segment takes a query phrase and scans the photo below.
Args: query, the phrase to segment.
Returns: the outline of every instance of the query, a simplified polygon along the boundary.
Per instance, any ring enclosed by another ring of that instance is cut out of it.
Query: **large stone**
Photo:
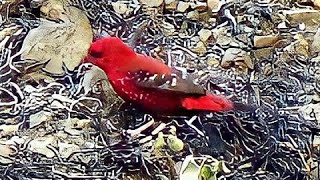
[[[49,61],[45,68],[46,71],[56,74],[63,74],[63,63],[70,70],[74,70],[75,67],[79,65],[81,61],[86,55],[93,38],[93,34],[89,20],[83,12],[78,8],[66,5],[63,1],[55,0],[48,0],[41,8],[41,12],[46,15],[46,19],[41,18],[41,23],[39,27],[31,30],[27,35],[23,43],[22,49],[23,51],[22,56],[21,54],[22,59],[30,59],[40,61]],[[56,21],[60,21],[62,23],[57,23]]]
[[[276,35],[267,35],[265,36],[254,36],[254,46],[258,48],[269,47],[273,46],[279,39],[280,38]]]
[[[320,21],[320,11],[307,9],[301,9],[297,10],[284,10],[283,13],[286,17],[288,21],[292,24],[293,24],[297,25],[301,23],[305,23],[307,27],[307,29],[312,27],[310,26],[318,26],[318,22]]]

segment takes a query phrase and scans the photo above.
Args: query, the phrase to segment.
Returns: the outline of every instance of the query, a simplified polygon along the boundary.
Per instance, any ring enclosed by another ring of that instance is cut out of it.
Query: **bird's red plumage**
[[[153,58],[136,53],[118,38],[112,37],[108,37],[99,40],[93,43],[89,51],[89,55],[86,61],[92,63],[103,69],[107,76],[116,93],[124,100],[143,107],[143,108],[154,111],[163,112],[174,112],[182,109],[193,110],[223,111],[233,109],[233,103],[224,97],[211,94],[207,94],[205,90],[201,87],[193,84],[191,80],[181,77],[175,73],[175,70],[169,67],[160,61]]]

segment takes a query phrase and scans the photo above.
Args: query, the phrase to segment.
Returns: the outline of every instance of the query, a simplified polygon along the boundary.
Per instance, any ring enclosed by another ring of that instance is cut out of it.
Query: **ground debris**
[[[320,150],[319,104],[320,100],[319,17],[319,2],[258,1],[216,1],[138,0],[132,1],[54,0],[44,1],[31,0],[27,1],[5,1],[0,7],[0,140],[0,179],[176,179],[190,177],[197,179],[317,179]],[[163,60],[167,64],[183,69],[196,77],[195,81],[214,93],[226,95],[236,103],[250,105],[231,112],[174,116],[150,115],[125,103],[115,95],[103,72],[90,64],[80,64],[82,57],[86,54],[92,39],[111,35],[120,37],[137,51]]]

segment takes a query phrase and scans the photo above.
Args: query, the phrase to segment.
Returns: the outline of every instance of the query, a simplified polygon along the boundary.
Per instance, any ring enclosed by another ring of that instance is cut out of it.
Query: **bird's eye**
[[[89,52],[90,55],[97,58],[101,58],[103,55],[103,47],[101,43],[95,42],[91,45]]]
[[[90,51],[90,55],[96,58],[101,58],[103,56],[102,52],[94,51]]]

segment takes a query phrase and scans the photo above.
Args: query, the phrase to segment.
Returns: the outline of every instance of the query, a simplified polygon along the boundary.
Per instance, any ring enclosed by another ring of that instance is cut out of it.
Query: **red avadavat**
[[[104,70],[108,78],[116,93],[124,100],[142,108],[156,112],[169,112],[173,113],[182,110],[222,111],[232,110],[234,104],[229,100],[222,96],[208,93],[205,89],[198,85],[194,84],[188,75],[166,65],[157,59],[136,53],[120,39],[115,37],[106,37],[93,42],[90,48],[88,56],[85,60],[85,62],[90,62]]]

